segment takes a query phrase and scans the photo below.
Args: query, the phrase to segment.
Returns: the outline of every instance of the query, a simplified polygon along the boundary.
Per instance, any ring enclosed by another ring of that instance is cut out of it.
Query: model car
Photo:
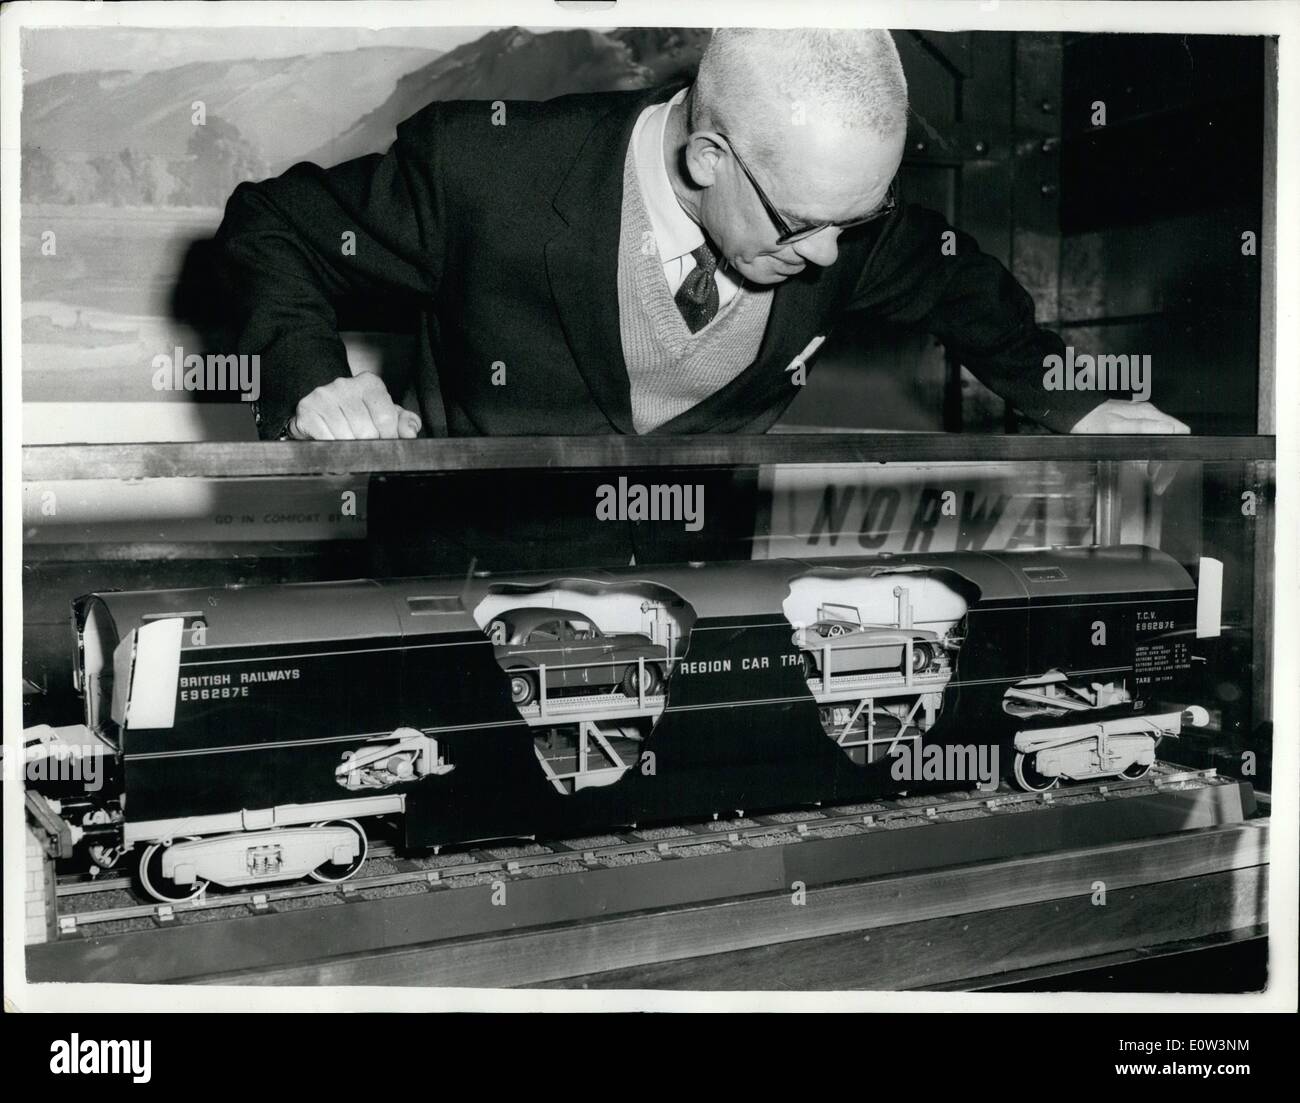
[[[663,687],[667,650],[639,633],[607,634],[581,613],[561,609],[525,607],[497,617],[489,627],[498,661],[509,676],[511,700],[520,707],[532,703],[539,693],[539,669],[544,666],[547,694],[588,690],[598,692],[618,687],[627,697],[637,697],[643,688],[646,695],[656,694]],[[646,685],[641,685],[642,669]]]
[[[914,674],[926,673],[937,666],[942,647],[940,637],[933,631],[858,624],[840,619],[823,619],[796,630],[791,639],[802,655],[805,674],[810,679],[822,676],[825,649],[831,649],[830,672],[832,676],[854,675],[887,671],[905,671],[906,650],[911,650],[911,669]]]

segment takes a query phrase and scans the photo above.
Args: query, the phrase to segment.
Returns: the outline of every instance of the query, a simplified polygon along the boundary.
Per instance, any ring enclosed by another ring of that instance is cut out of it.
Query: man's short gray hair
[[[847,128],[867,127],[886,137],[907,127],[907,86],[897,48],[888,30],[813,28],[788,29],[722,28],[715,31],[702,57],[692,95],[693,125],[754,134],[745,124],[755,111],[771,105],[776,98],[801,107],[810,118],[815,112]]]

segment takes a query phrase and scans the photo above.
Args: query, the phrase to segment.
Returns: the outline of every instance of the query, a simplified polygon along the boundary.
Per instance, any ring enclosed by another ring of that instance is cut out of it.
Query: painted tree
[[[267,167],[256,149],[242,137],[235,126],[210,114],[205,123],[194,127],[187,146],[188,157],[177,174],[181,185],[172,201],[197,206],[222,206],[235,186],[242,181],[260,179],[268,174]]]

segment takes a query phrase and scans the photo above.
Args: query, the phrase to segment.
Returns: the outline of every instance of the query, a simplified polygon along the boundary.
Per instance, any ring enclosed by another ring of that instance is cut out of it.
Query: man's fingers
[[[1078,421],[1070,431],[1075,433],[1162,434],[1189,434],[1191,430],[1189,426],[1178,419],[1166,414],[1149,402],[1131,402],[1111,399],[1102,403]]]
[[[300,411],[291,420],[289,426],[289,434],[293,439],[304,440],[334,440],[335,438],[324,419],[318,414],[310,410],[303,411],[300,406]]]
[[[316,402],[309,408],[312,413],[316,414],[327,427],[331,436],[322,439],[348,440],[355,438],[348,420],[341,408],[335,403],[323,399]]]
[[[372,373],[362,373],[354,377],[340,378],[318,388],[301,400],[289,425],[289,434],[295,439],[339,440],[394,439],[412,439],[418,435],[422,424],[418,415],[394,403],[381,379]]]
[[[399,408],[398,419],[398,436],[402,439],[415,439],[419,434],[422,424],[420,417],[416,414],[403,408]]]
[[[364,405],[378,437],[384,439],[395,439],[398,435],[398,425],[400,408],[393,402],[385,390],[380,394],[364,395]]]
[[[1142,429],[1136,431],[1184,434],[1190,433],[1190,427],[1180,420],[1165,413],[1148,402],[1133,404],[1129,409],[1119,405],[1115,411],[1123,417],[1140,419],[1159,425],[1158,429]]]
[[[354,390],[350,389],[339,394],[339,406],[344,417],[347,421],[353,439],[374,439],[380,435],[371,415],[366,399]]]
[[[1153,423],[1161,427],[1159,431],[1167,433],[1190,433],[1190,428],[1185,423],[1152,407],[1129,413],[1125,412],[1120,415],[1127,419]]]

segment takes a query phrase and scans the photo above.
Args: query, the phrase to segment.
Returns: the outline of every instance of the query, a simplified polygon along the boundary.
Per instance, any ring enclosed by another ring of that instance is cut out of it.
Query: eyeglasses
[[[751,185],[769,217],[778,231],[777,244],[786,244],[806,239],[831,227],[845,230],[871,222],[894,212],[898,206],[897,179],[891,181],[884,201],[876,210],[860,218],[839,222],[822,223],[796,228],[791,226],[768,197],[749,168],[739,154],[730,138],[719,132],[714,132],[726,142],[734,158]]]

